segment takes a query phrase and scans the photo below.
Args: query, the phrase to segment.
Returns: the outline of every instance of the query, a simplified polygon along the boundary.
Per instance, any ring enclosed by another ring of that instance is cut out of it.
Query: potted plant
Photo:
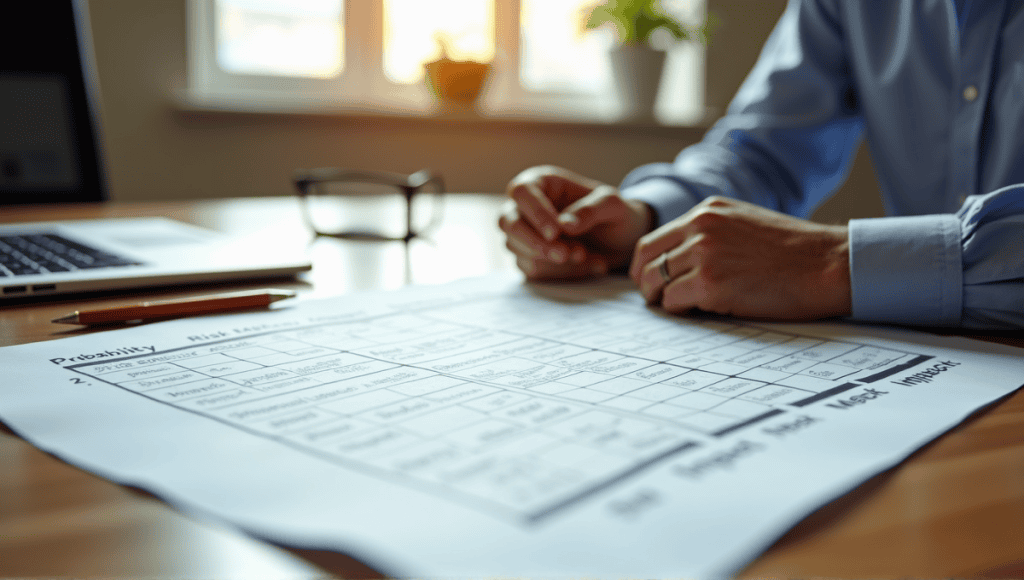
[[[491,68],[491,64],[467,60],[454,60],[451,56],[450,40],[441,34],[436,34],[435,38],[440,50],[439,58],[424,65],[426,82],[438,106],[438,112],[450,114],[473,111]]]
[[[658,30],[664,30],[676,41],[693,41],[706,42],[710,24],[710,19],[697,28],[689,27],[663,10],[658,0],[605,0],[585,10],[584,27],[588,30],[610,26],[616,34],[617,44],[610,54],[613,77],[623,108],[623,119],[634,122],[654,122],[654,108],[666,56],[665,51],[656,49],[651,45],[652,37]]]

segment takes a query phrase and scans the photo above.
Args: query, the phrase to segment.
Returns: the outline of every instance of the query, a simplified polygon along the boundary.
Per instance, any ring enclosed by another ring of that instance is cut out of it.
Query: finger
[[[562,230],[569,235],[580,235],[589,231],[599,224],[612,222],[620,218],[625,212],[625,206],[623,201],[618,195],[618,190],[610,185],[601,184],[588,194],[565,208],[557,217]]]
[[[705,200],[682,216],[645,235],[638,241],[629,272],[630,277],[639,284],[642,271],[647,264],[661,254],[680,244],[688,238],[701,232],[712,224],[720,222],[735,204],[732,200],[715,196]]]
[[[572,263],[582,263],[587,260],[589,252],[588,252],[586,247],[578,243],[572,243],[568,245],[569,253],[569,261]]]
[[[508,237],[506,240],[506,248],[513,252],[517,257],[521,257],[531,259],[539,258],[540,254],[537,253],[534,248],[529,245],[518,238],[512,237]]]
[[[517,267],[526,275],[531,280],[537,269],[535,260],[525,257],[519,256],[516,260]]]
[[[506,247],[518,256],[530,257],[530,258],[542,256],[544,251],[543,242],[538,235],[527,227],[522,226],[520,217],[514,203],[509,201],[499,218],[498,223],[499,227],[506,235]]]
[[[686,240],[685,223],[675,220],[640,238],[632,259],[628,275],[639,285],[641,281],[643,272],[650,262],[659,256],[682,244]]]
[[[649,302],[657,301],[659,297],[663,295],[664,289],[672,280],[700,266],[700,258],[695,248],[705,237],[701,234],[696,234],[688,238],[680,245],[660,255],[650,262],[642,270],[638,284],[642,293]]]
[[[681,276],[674,278],[663,290],[661,298],[661,306],[665,311],[675,314],[681,314],[708,302],[707,289],[702,280],[700,268],[698,267]]]
[[[520,219],[503,228],[507,234],[506,247],[518,256],[534,259],[544,259],[560,265],[569,261],[579,262],[583,261],[578,247],[571,248],[561,241],[549,243],[545,241],[530,227]]]
[[[559,234],[560,229],[557,220],[558,213],[551,201],[538,182],[526,181],[514,185],[509,192],[510,197],[515,201],[518,211],[525,221],[538,232],[548,241],[554,240]]]
[[[555,210],[556,214],[567,206],[592,192],[596,188],[605,185],[601,182],[581,175],[561,167],[550,165],[530,167],[523,171],[510,181],[507,190],[510,198],[516,189],[521,186],[529,188],[529,184],[536,186],[542,194],[542,198],[546,199]]]
[[[648,263],[641,272],[640,279],[638,283],[641,293],[649,304],[658,302],[660,300],[662,288],[671,281],[671,273],[666,273],[668,261],[668,253],[660,255]]]
[[[566,169],[555,166],[539,166],[526,171],[517,176],[517,180],[536,182],[552,201],[556,208],[563,208],[588,194],[605,183],[589,178]]]
[[[512,224],[520,219],[520,217],[515,204],[512,200],[508,200],[503,206],[498,221],[499,228],[507,233],[508,229]]]
[[[523,222],[514,203],[510,202],[505,208],[499,219],[498,225],[506,234],[506,247],[516,255],[533,259],[545,257],[556,262],[563,262],[571,257],[574,250],[568,247],[563,242],[548,243],[540,237],[535,230]]]

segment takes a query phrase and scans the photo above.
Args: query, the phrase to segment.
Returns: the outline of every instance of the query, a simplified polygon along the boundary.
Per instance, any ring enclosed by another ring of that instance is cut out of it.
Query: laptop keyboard
[[[140,263],[81,244],[55,234],[34,234],[36,235],[0,236],[0,276],[18,276],[54,272],[60,272],[120,266],[140,265]]]

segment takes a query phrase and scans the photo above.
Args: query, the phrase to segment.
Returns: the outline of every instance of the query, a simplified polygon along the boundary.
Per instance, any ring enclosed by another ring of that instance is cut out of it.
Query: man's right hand
[[[650,208],[644,202],[623,199],[615,187],[581,176],[562,168],[551,166],[538,166],[523,171],[509,183],[507,190],[510,200],[499,220],[499,227],[507,234],[506,246],[516,255],[519,268],[532,280],[573,279],[603,275],[610,271],[621,270],[629,265],[638,240],[652,229],[653,217]]]

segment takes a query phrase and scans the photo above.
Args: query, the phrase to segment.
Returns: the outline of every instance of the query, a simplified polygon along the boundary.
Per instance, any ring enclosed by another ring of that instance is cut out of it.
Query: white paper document
[[[671,317],[645,307],[637,295],[616,283],[566,288],[526,286],[503,277],[305,302],[265,312],[187,319],[0,349],[0,419],[31,443],[113,481],[145,488],[183,511],[229,523],[249,533],[286,545],[338,550],[396,577],[715,577],[734,573],[808,513],[900,460],[981,408],[1024,384],[1024,361],[1018,349],[973,341],[843,324],[768,325],[714,317]]]

